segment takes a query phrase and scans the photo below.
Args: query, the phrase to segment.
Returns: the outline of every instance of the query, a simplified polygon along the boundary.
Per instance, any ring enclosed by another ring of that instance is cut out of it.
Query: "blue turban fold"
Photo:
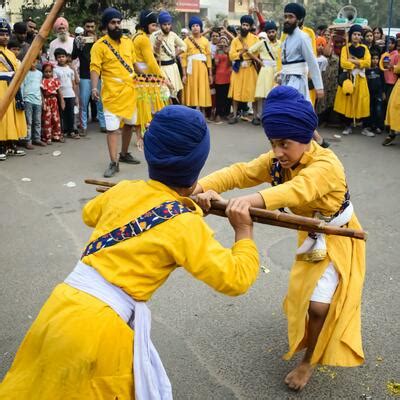
[[[268,20],[265,22],[264,31],[267,32],[269,30],[277,30],[277,26],[275,22],[272,20]]]
[[[192,16],[189,21],[189,29],[191,29],[193,25],[198,24],[200,27],[202,32],[203,28],[203,24],[202,20],[198,17],[196,16]]]
[[[166,11],[161,11],[159,15],[158,20],[159,24],[172,23],[172,16]]]
[[[252,16],[250,15],[245,15],[240,18],[240,24],[246,23],[250,25],[254,25],[254,20]]]
[[[302,94],[295,89],[289,86],[278,86],[271,90],[264,102],[262,117],[262,124],[268,139],[289,139],[305,144],[311,141],[314,132],[318,125],[318,119],[311,102],[305,99]]]
[[[11,35],[11,27],[6,19],[2,18],[0,18],[0,32],[9,33],[7,34]]]
[[[301,5],[297,3],[290,3],[286,5],[284,9],[284,13],[290,13],[296,15],[297,19],[299,19],[300,20],[305,18],[306,14],[305,8]]]
[[[169,186],[182,187],[190,187],[195,183],[208,156],[210,148],[210,142],[209,131],[204,117],[201,112],[192,109],[185,106],[175,105],[171,105],[165,107],[154,116],[147,131],[144,136],[144,153],[148,166],[150,178],[161,182]]]
[[[101,19],[101,21],[102,27],[106,28],[109,22],[113,19],[117,19],[122,20],[123,18],[122,13],[116,9],[111,7],[104,9]]]

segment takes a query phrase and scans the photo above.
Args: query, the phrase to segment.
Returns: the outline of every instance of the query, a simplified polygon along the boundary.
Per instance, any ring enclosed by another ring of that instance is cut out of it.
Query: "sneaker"
[[[238,123],[239,119],[239,117],[237,116],[233,116],[228,119],[228,124],[234,124]]]
[[[352,129],[351,127],[347,127],[343,130],[342,134],[344,135],[348,135],[352,133]]]
[[[123,155],[121,152],[119,155],[119,161],[122,162],[130,164],[140,164],[140,161],[132,156],[131,153],[127,152],[127,153]]]
[[[12,148],[7,150],[7,155],[14,156],[25,156],[26,154],[27,153],[23,150],[21,150],[16,148]]]
[[[86,137],[87,135],[87,129],[81,129],[79,133],[79,136],[82,137]]]
[[[364,128],[361,132],[362,135],[369,137],[374,137],[375,135],[374,133],[367,128]]]
[[[114,162],[111,162],[105,172],[103,176],[106,178],[113,177],[118,171],[119,173],[119,167],[118,163]]]
[[[382,134],[382,130],[380,128],[376,128],[375,131],[376,134]]]
[[[0,161],[5,161],[7,159],[7,155],[1,151],[0,152]]]
[[[255,117],[255,118],[252,119],[251,123],[255,126],[259,126],[261,124],[260,119]]]
[[[392,133],[390,133],[385,139],[382,143],[383,146],[390,146],[392,144],[396,137],[396,134]]]

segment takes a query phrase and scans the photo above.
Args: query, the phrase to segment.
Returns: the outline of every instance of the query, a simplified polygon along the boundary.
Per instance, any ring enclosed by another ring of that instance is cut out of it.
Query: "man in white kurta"
[[[172,18],[168,12],[161,11],[158,18],[161,29],[153,33],[150,38],[156,57],[160,63],[161,68],[171,83],[173,87],[171,95],[173,99],[177,98],[178,94],[183,88],[182,80],[180,75],[176,57],[181,53],[186,51],[186,45],[182,39],[177,34],[171,30]]]

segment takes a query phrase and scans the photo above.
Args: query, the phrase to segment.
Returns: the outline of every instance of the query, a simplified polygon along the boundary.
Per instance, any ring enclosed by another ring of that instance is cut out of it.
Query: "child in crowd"
[[[366,70],[366,74],[370,96],[370,116],[365,121],[364,128],[361,133],[366,136],[371,137],[375,136],[374,131],[378,134],[381,134],[384,128],[383,101],[384,103],[384,80],[383,73],[379,67],[379,53],[375,52],[371,52],[371,68]]]
[[[48,145],[52,144],[52,141],[60,142],[64,142],[64,138],[61,129],[59,109],[63,110],[65,107],[64,99],[60,89],[61,85],[59,80],[53,76],[53,65],[50,63],[45,63],[42,68],[43,74],[43,78],[41,86],[43,97],[42,126],[42,140]]]
[[[57,48],[54,53],[58,65],[54,69],[54,73],[61,83],[61,91],[64,101],[64,107],[61,111],[62,130],[64,135],[72,138],[79,139],[79,134],[74,133],[74,107],[76,104],[76,78],[73,69],[68,65],[67,52],[61,48]]]
[[[16,57],[18,56],[21,50],[21,45],[18,41],[17,39],[10,39],[7,45],[7,48],[14,53]]]
[[[32,64],[21,86],[22,93],[25,106],[25,114],[27,125],[27,135],[25,143],[25,147],[30,150],[34,148],[33,145],[43,146],[47,145],[41,140],[41,123],[42,101],[41,85],[42,81],[42,73],[37,69],[38,59],[36,59]]]
[[[323,76],[327,68],[328,64],[328,60],[326,56],[325,55],[325,49],[327,45],[326,37],[320,36],[316,38],[317,54],[317,59],[318,65],[322,75]]]
[[[388,52],[383,53],[381,57],[380,66],[384,71],[385,89],[385,93],[387,101],[389,100],[392,91],[395,84],[397,80],[397,76],[394,72],[394,68],[397,64],[399,60],[399,55],[396,46],[396,41],[394,37],[388,37]]]
[[[230,113],[231,105],[231,101],[228,97],[231,73],[231,63],[229,57],[229,40],[224,36],[220,36],[218,43],[216,53],[214,57],[215,69],[215,79],[216,101],[216,110],[215,123],[221,123],[222,119],[226,119]]]

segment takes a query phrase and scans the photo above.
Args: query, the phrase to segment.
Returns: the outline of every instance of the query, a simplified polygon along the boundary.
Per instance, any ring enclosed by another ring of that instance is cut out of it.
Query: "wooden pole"
[[[325,221],[319,219],[300,216],[294,214],[290,214],[278,211],[271,211],[263,209],[253,208],[251,207],[249,211],[253,221],[259,223],[282,227],[290,229],[311,232],[342,236],[363,240],[367,240],[367,232],[361,230],[357,230],[335,226],[328,225]],[[228,202],[224,200],[225,201],[212,201],[212,206],[208,213],[216,216],[226,217],[225,212]],[[101,186],[96,187],[96,191],[103,193],[116,184],[111,182],[88,179],[84,181],[86,183]]]
[[[5,93],[0,100],[0,120],[2,119],[6,111],[14,99],[17,92],[32,64],[38,55],[50,32],[59,13],[67,0],[56,0],[51,10],[31,45],[23,60],[21,65],[16,72],[10,84]]]

